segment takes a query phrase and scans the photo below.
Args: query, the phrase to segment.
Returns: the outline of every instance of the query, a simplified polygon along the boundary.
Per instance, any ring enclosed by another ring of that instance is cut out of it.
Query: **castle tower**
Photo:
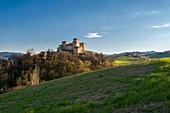
[[[73,48],[78,47],[80,46],[79,39],[78,38],[74,38],[73,41]]]
[[[63,41],[62,42],[62,49],[65,50],[66,50],[66,46],[68,43],[69,42]]]
[[[83,52],[86,48],[86,43],[80,43],[80,45],[82,49]]]

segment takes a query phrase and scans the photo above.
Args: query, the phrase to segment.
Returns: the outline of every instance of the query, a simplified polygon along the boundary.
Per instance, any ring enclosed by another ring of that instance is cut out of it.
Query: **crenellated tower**
[[[72,43],[69,43],[65,41],[62,41],[62,45],[59,45],[58,49],[57,47],[57,51],[64,51],[69,52],[74,54],[77,53],[83,53],[85,51],[86,47],[86,43],[82,43],[84,42],[80,43],[78,38],[74,38]]]

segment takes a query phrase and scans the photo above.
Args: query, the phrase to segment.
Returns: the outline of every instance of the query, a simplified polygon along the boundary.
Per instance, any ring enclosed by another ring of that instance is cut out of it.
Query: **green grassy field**
[[[120,56],[116,58],[115,57],[114,65],[116,66],[120,66],[124,65],[125,67],[125,65],[136,64],[147,62],[151,59],[143,60],[145,59],[142,59],[136,58],[132,56],[122,56],[124,55]],[[111,57],[111,56],[110,55],[110,57]]]
[[[113,113],[111,112],[120,113],[133,112],[148,113],[152,112],[157,113],[168,113],[170,110],[170,58],[165,58],[154,61],[141,62],[137,64],[133,64],[124,66],[120,66],[108,69],[100,70],[93,72],[85,73],[72,76],[55,80],[41,84],[6,93],[0,95],[0,113]]]

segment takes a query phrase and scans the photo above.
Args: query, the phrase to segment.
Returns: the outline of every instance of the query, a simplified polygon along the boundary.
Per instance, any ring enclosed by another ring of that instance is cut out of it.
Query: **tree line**
[[[115,59],[104,57],[104,55],[102,54],[89,52],[85,53],[77,54],[72,54],[65,52],[57,52],[49,50],[46,52],[42,52],[38,54],[34,54],[34,53],[33,49],[29,49],[26,54],[20,55],[15,55],[11,56],[8,60],[1,59],[0,62],[0,93],[2,93],[10,90],[15,88],[28,86],[38,84],[47,81],[67,76],[70,76],[79,73],[86,72],[99,69],[111,67],[113,66],[113,60]]]

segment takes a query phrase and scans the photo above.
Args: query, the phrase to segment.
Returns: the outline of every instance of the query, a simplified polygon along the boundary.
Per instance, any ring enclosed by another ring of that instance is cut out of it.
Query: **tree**
[[[33,71],[31,78],[31,85],[34,85],[39,84],[40,78],[39,76],[40,68],[36,63],[35,68]]]
[[[84,63],[85,71],[90,71],[90,67],[92,64],[90,61],[86,60],[82,63]]]
[[[26,54],[31,56],[35,54],[35,52],[33,48],[31,48],[27,50]]]

